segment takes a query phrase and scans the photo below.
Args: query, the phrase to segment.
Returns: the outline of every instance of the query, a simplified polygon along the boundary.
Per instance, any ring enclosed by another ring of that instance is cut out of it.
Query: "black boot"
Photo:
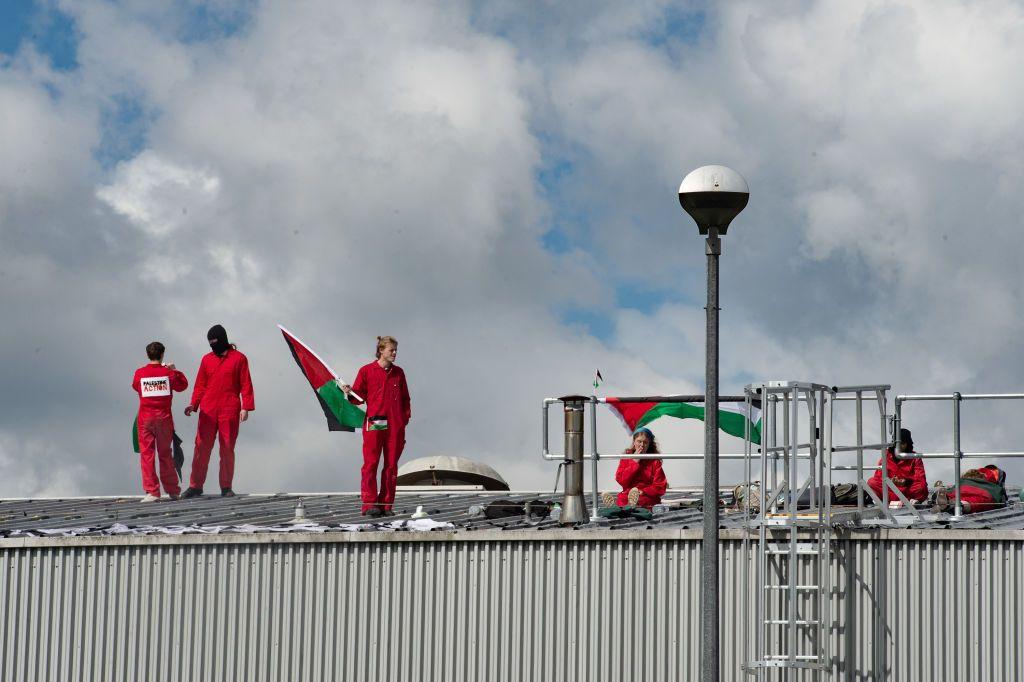
[[[181,494],[180,499],[187,499],[195,497],[199,497],[203,495],[203,491],[201,488],[197,488],[189,487]]]
[[[221,492],[221,496],[229,498],[231,497],[235,497],[235,494],[231,488],[222,488]]]

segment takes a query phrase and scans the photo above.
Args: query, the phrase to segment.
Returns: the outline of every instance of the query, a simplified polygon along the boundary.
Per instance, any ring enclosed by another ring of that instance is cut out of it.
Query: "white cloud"
[[[185,167],[166,160],[148,149],[131,160],[118,164],[112,183],[100,187],[96,193],[97,197],[144,232],[155,237],[163,237],[193,220],[216,200],[220,187],[220,179],[215,175],[202,169]]]
[[[599,366],[614,393],[699,390],[703,373],[703,247],[674,198],[681,175],[704,162],[724,162],[744,172],[754,193],[727,238],[723,260],[722,365],[728,391],[753,376],[845,383],[892,382],[896,390],[1019,390],[1022,366],[1015,358],[1021,300],[1019,211],[1024,135],[1016,126],[1024,100],[1010,83],[1021,59],[1021,9],[1013,3],[947,4],[732,3],[711,9],[696,45],[664,37],[664,3],[596,4],[585,14],[550,7],[542,18],[511,4],[483,8],[376,3],[360,6],[312,1],[257,5],[242,31],[227,38],[185,43],[175,3],[67,3],[82,39],[77,73],[61,78],[29,56],[0,67],[0,100],[15,122],[0,133],[13,161],[1,167],[3,313],[13,333],[0,341],[3,383],[27,387],[0,421],[10,451],[45,452],[65,491],[124,492],[139,485],[132,457],[121,454],[135,401],[125,383],[146,342],[160,337],[185,372],[194,373],[209,325],[221,321],[252,362],[258,405],[239,442],[239,490],[353,488],[359,438],[328,433],[273,324],[283,322],[309,341],[344,375],[369,359],[374,335],[396,334],[415,394],[408,457],[445,453],[481,457],[520,487],[548,485],[554,470],[539,461],[537,405],[542,397],[586,389]],[[93,159],[104,110],[118,97],[130,97],[152,118],[141,153],[106,173]],[[616,331],[608,345],[559,323],[554,310],[581,303],[609,315]],[[615,296],[621,280],[682,292],[682,301],[650,306]],[[572,160],[552,205],[538,188],[537,170],[562,151]],[[569,252],[555,257],[538,246],[540,235],[565,216],[575,239]],[[699,426],[658,425],[672,449],[700,448]],[[945,416],[921,417],[922,446],[939,448]],[[673,484],[696,481],[700,469],[681,465],[671,470]],[[26,493],[51,488],[37,473],[17,478]],[[619,426],[608,421],[601,436],[618,449]],[[979,444],[1009,435],[994,429],[979,434]],[[177,417],[187,439],[195,423]]]
[[[846,247],[857,248],[864,237],[863,232],[864,228],[871,225],[874,219],[866,203],[846,186],[841,186],[812,192],[802,198],[805,209],[807,222],[805,248],[811,257],[818,259],[826,258],[839,248]],[[885,239],[883,234],[875,234],[877,238]]]

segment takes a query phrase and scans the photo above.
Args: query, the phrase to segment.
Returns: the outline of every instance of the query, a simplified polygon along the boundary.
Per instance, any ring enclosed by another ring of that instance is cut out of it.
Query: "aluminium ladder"
[[[814,679],[831,670],[831,604],[834,580],[831,558],[831,544],[834,518],[831,500],[832,471],[857,471],[857,485],[866,489],[864,472],[877,467],[864,467],[864,451],[884,452],[885,443],[864,444],[864,404],[877,404],[883,442],[886,434],[885,386],[830,387],[820,384],[786,381],[747,385],[747,412],[758,402],[762,403],[761,444],[752,442],[748,427],[744,458],[749,501],[751,483],[760,480],[762,493],[758,510],[745,506],[743,586],[750,588],[743,602],[744,623],[742,643],[747,662],[743,669],[760,680],[791,679],[791,673]],[[833,447],[834,405],[847,399],[856,402],[855,445]],[[886,512],[874,495],[869,509],[859,500],[856,516]],[[833,453],[855,453],[856,464],[833,464]]]

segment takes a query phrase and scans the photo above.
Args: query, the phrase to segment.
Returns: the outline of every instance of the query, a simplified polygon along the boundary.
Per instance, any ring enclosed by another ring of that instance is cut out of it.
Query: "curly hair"
[[[636,437],[642,433],[648,435],[649,443],[647,450],[643,454],[661,454],[657,441],[651,431],[645,428],[640,428],[633,435],[631,445],[623,451],[623,454],[630,454],[634,453],[634,448],[632,447],[632,443],[635,443]]]

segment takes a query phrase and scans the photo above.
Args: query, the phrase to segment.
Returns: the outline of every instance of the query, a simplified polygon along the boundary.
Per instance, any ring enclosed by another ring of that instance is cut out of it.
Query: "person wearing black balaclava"
[[[225,328],[218,324],[209,329],[207,336],[211,351],[203,357],[195,382],[191,402],[184,412],[187,417],[198,411],[199,418],[189,487],[180,497],[189,498],[202,495],[215,437],[219,442],[219,481],[222,497],[233,497],[234,449],[240,423],[247,420],[249,411],[254,410],[254,397],[247,359],[229,340]]]

